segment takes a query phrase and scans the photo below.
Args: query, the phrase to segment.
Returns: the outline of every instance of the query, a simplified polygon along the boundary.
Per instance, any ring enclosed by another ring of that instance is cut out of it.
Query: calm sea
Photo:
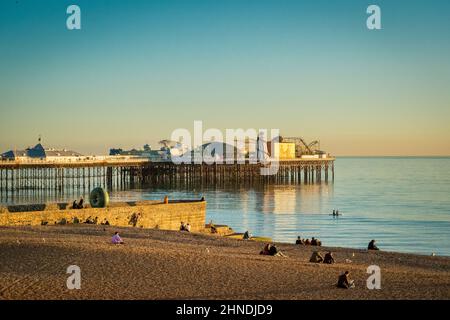
[[[126,200],[161,199],[166,195],[175,199],[185,199],[205,197],[207,201],[207,221],[213,220],[216,224],[227,224],[238,232],[250,231],[254,235],[270,237],[279,242],[294,242],[298,235],[304,238],[318,237],[325,245],[361,248],[365,248],[371,239],[376,239],[379,247],[384,250],[417,253],[429,255],[433,253],[450,256],[450,158],[355,158],[338,158],[335,164],[336,174],[334,183],[309,185],[263,185],[214,187],[210,186],[172,187],[152,187],[123,191],[116,191],[111,193],[112,200]],[[338,218],[331,217],[332,209],[338,209],[342,216]],[[44,200],[72,200],[48,198]],[[21,202],[20,198],[15,198],[14,203]]]
[[[218,224],[227,224],[238,232],[250,231],[253,235],[266,236],[281,242],[293,242],[299,234],[303,238],[319,237],[325,245],[364,248],[371,239],[376,239],[379,247],[384,250],[428,254],[433,253],[450,256],[450,158],[389,158],[340,158],[336,160],[336,175],[334,183],[310,185],[235,186],[222,188],[194,187],[182,190],[156,188],[114,193],[112,198],[121,199],[160,199],[167,194],[172,198],[188,198],[205,196],[207,203],[207,221],[212,220]],[[338,209],[342,216],[338,218],[331,217],[332,209]]]

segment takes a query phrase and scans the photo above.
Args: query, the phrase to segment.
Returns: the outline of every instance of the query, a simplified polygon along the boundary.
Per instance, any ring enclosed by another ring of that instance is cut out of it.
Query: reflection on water
[[[205,197],[207,201],[207,219],[222,224],[227,224],[240,233],[247,230],[256,235],[272,237],[275,241],[293,242],[299,234],[304,238],[319,237],[325,245],[365,248],[370,239],[376,239],[380,247],[385,250],[430,254],[433,253],[450,256],[450,158],[343,158],[336,161],[336,179],[334,183],[307,185],[280,184],[276,185],[261,184],[189,185],[178,184],[156,185],[130,190],[111,192],[112,200],[162,199],[166,195],[172,198],[187,199]],[[333,209],[339,209],[343,216],[338,218],[329,216]],[[64,200],[71,201],[74,195],[65,195]],[[44,200],[55,200],[49,194]],[[19,197],[15,197],[14,202],[24,201]]]
[[[254,197],[261,201],[256,201],[255,206],[256,204],[255,210],[263,213],[286,214],[294,214],[298,212],[322,212],[323,209],[321,204],[324,200],[332,195],[333,188],[333,184],[323,184],[305,185],[301,185],[301,187],[294,185],[276,185],[268,186],[261,192],[256,192]],[[317,197],[321,198],[321,201],[313,201]],[[301,198],[304,201],[300,201]]]

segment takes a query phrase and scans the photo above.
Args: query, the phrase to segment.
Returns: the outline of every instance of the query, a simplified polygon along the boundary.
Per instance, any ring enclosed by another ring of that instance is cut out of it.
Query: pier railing
[[[82,158],[54,160],[41,159],[11,160],[0,160],[0,169],[9,168],[23,168],[28,167],[39,168],[62,167],[82,167],[125,166],[129,165],[136,166],[140,166],[151,161],[147,158],[139,158],[123,157],[115,158],[111,157],[109,158],[97,158],[93,159],[87,158]]]

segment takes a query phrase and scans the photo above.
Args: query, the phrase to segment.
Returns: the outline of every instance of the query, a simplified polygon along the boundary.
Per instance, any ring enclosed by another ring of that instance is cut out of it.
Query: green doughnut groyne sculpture
[[[89,199],[91,207],[96,208],[104,208],[108,206],[109,202],[109,195],[107,191],[100,187],[98,187],[93,189],[90,193]]]

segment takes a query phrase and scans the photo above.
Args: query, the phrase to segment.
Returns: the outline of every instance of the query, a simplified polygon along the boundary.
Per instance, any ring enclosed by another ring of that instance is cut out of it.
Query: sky
[[[302,136],[306,141],[320,140],[322,149],[335,155],[450,155],[450,1],[444,0],[343,0],[339,1],[309,0],[121,0],[1,0],[0,5],[0,152],[35,145],[40,134],[46,146],[69,148],[87,154],[103,154],[113,147],[128,149],[149,143],[156,148],[159,140],[168,138],[177,127],[193,130],[193,120],[202,120],[204,128],[280,129],[282,136]],[[382,30],[370,30],[366,27],[367,7],[376,3],[381,9]],[[81,30],[67,30],[67,6],[77,4],[81,10]]]

